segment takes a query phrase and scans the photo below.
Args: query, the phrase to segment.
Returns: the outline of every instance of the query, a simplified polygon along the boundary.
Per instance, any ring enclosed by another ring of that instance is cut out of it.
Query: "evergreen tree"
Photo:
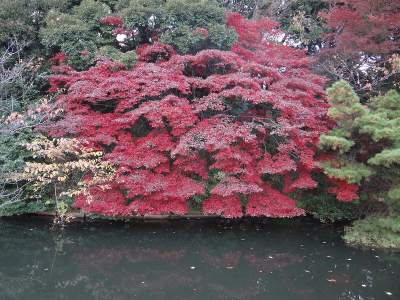
[[[394,90],[390,91],[383,95],[370,99],[366,105],[361,105],[359,98],[349,84],[344,81],[339,81],[328,89],[328,98],[332,106],[327,114],[336,122],[337,127],[320,137],[320,147],[328,151],[330,159],[322,164],[325,173],[335,180],[343,180],[351,184],[356,184],[360,186],[360,195],[371,200],[385,203],[387,207],[386,218],[367,218],[366,220],[357,222],[355,227],[349,229],[346,236],[348,241],[358,243],[366,243],[375,245],[382,241],[382,229],[386,232],[384,236],[386,247],[400,246],[400,240],[396,237],[399,231],[400,217],[400,111],[400,94]],[[376,228],[372,231],[370,222],[374,223]]]
[[[136,56],[134,51],[141,45],[159,41],[173,46],[178,53],[187,54],[193,54],[204,49],[212,49],[229,50],[236,38],[235,31],[225,26],[224,10],[211,0],[198,1],[186,0],[174,0],[170,1],[156,0],[131,0],[107,1],[83,0],[80,4],[75,6],[68,12],[63,12],[55,9],[50,11],[45,18],[46,26],[42,27],[40,31],[41,40],[50,55],[59,52],[65,54],[67,64],[79,70],[83,70],[95,64],[96,57],[121,62],[130,67],[135,62]]]

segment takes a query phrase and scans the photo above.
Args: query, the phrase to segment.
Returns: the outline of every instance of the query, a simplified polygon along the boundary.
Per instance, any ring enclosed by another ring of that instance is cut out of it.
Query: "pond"
[[[252,221],[246,220],[230,222],[220,221],[188,220],[153,223],[75,223],[67,225],[63,230],[53,228],[47,221],[27,217],[0,220],[0,283],[1,299],[35,300],[80,299],[244,299],[292,299],[400,299],[400,254],[373,250],[361,250],[346,246],[340,238],[343,228],[338,226],[320,224],[308,219],[281,221]]]

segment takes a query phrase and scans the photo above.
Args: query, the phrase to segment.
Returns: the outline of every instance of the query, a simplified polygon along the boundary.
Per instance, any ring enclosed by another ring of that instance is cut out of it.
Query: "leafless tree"
[[[24,49],[25,45],[15,40],[11,40],[0,52],[0,116],[5,116],[14,111],[16,111],[22,108],[22,104],[34,86],[34,65],[32,60],[24,60],[21,55]]]

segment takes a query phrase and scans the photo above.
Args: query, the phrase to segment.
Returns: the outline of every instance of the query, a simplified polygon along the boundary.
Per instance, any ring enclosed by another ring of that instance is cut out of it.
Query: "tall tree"
[[[273,34],[277,23],[266,19],[247,20],[238,14],[230,14],[226,23],[237,31],[239,39],[231,51],[205,50],[193,55],[177,55],[170,46],[158,43],[138,48],[138,64],[129,72],[120,65],[109,63],[101,64],[80,73],[65,66],[55,67],[61,73],[51,77],[54,92],[63,87],[68,91],[58,97],[58,105],[65,110],[65,117],[46,129],[53,136],[74,136],[90,142],[92,147],[106,152],[105,159],[116,166],[115,178],[110,182],[110,189],[93,188],[91,200],[81,195],[74,204],[85,211],[110,215],[153,214],[170,213],[185,214],[191,204],[201,205],[204,213],[222,215],[226,217],[254,216],[289,217],[302,214],[303,210],[297,208],[290,196],[293,191],[314,188],[317,184],[311,176],[319,170],[315,155],[319,135],[327,130],[326,114],[327,106],[323,90],[324,80],[310,72],[309,62],[304,52],[263,39],[266,33]]]
[[[400,0],[349,0],[343,1],[329,0],[330,8],[323,16],[330,31],[326,37],[326,44],[324,50],[319,57],[319,65],[322,71],[329,75],[333,80],[342,79],[348,80],[360,95],[373,93],[382,90],[387,90],[393,87],[400,88],[400,51]]]
[[[352,184],[357,184],[362,187],[361,192],[369,198],[375,200],[385,199],[392,210],[400,214],[400,186],[398,165],[400,140],[399,130],[400,110],[400,94],[393,90],[384,95],[370,99],[366,106],[361,104],[359,98],[349,84],[341,80],[328,89],[328,97],[332,106],[327,114],[336,121],[337,127],[320,137],[320,146],[333,155],[323,165],[324,170],[330,177],[346,181]]]

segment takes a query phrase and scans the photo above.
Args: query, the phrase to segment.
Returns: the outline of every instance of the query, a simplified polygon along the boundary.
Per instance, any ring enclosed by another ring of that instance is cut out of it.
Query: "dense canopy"
[[[64,117],[48,129],[51,136],[73,136],[90,142],[92,146],[105,152],[105,159],[118,167],[109,189],[92,188],[90,199],[83,196],[77,198],[75,206],[89,212],[111,215],[187,213],[191,202],[201,203],[204,214],[221,214],[226,217],[239,217],[245,214],[254,216],[287,217],[303,214],[289,194],[298,189],[314,189],[318,183],[311,176],[319,167],[315,156],[319,135],[327,130],[326,112],[328,107],[323,90],[324,80],[310,72],[308,60],[304,52],[273,42],[276,24],[266,19],[249,21],[237,14],[227,16],[227,23],[237,31],[239,40],[230,51],[205,50],[193,55],[177,55],[171,46],[158,43],[142,46],[138,51],[138,64],[131,70],[127,70],[120,64],[104,61],[86,71],[77,72],[63,65],[54,68],[60,74],[51,76],[52,90],[66,88],[66,93],[58,96],[57,103],[65,112]]]

